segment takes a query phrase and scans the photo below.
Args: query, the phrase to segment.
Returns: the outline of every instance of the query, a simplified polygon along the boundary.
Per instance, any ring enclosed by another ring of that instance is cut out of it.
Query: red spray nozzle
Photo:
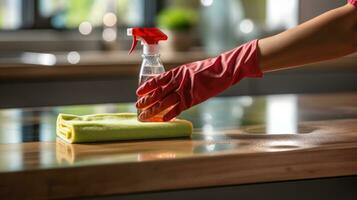
[[[158,44],[159,41],[163,40],[167,40],[167,35],[165,34],[157,28],[131,28],[127,29],[127,35],[132,36],[133,36],[133,41],[129,54],[134,50],[137,44],[137,41],[140,40],[144,41],[147,44]]]

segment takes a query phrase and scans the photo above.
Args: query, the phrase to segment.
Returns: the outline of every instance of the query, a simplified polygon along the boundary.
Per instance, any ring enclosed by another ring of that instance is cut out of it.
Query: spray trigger
[[[162,32],[157,28],[130,28],[128,29],[127,30],[127,35],[133,37],[133,42],[130,50],[128,54],[130,54],[135,48],[138,42],[139,39],[145,47],[146,44],[147,45],[159,44],[157,43],[162,40],[167,40],[167,35]]]
[[[135,35],[133,37],[133,42],[129,52],[128,53],[129,56],[135,48],[138,42]]]

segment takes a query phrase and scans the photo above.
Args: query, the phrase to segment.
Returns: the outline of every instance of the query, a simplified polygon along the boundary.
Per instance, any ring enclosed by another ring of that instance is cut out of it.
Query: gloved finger
[[[163,121],[169,121],[179,115],[181,112],[178,102],[174,107],[163,116]]]
[[[147,107],[162,99],[170,94],[176,87],[174,83],[173,82],[169,82],[167,85],[163,86],[161,86],[157,88],[151,92],[139,98],[136,103],[136,107],[139,109],[142,109]]]
[[[156,102],[156,103],[147,109],[141,112],[139,116],[139,119],[144,121],[149,119],[171,107],[171,106],[175,106],[179,101],[179,97],[177,93],[174,93],[174,94],[167,96],[164,100]]]
[[[153,78],[148,80],[139,87],[136,92],[138,96],[142,96],[161,86],[163,86],[167,84],[172,80],[174,76],[172,71],[168,71]]]
[[[139,97],[139,98],[135,104],[137,109],[146,109],[144,108],[148,107],[156,102],[162,98],[162,87],[158,87],[149,93],[144,96]],[[155,101],[153,100],[156,99]]]

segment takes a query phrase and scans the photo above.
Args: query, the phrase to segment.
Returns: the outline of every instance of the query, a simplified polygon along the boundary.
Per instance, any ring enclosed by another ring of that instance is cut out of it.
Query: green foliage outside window
[[[82,22],[88,20],[90,17],[91,12],[93,4],[94,4],[94,0],[84,0],[86,1],[80,0],[69,0],[71,1],[67,1],[67,8],[68,8],[65,15],[66,15],[66,26],[71,28],[76,27]]]
[[[171,8],[169,9],[163,10],[163,11],[159,13],[157,23],[159,27],[171,30],[186,30],[191,28],[196,24],[197,20],[197,15],[195,11],[187,9],[181,8]]]

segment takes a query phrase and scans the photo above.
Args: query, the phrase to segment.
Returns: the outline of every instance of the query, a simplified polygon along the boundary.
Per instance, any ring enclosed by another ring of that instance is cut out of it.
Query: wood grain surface
[[[183,139],[92,144],[67,144],[59,140],[55,142],[40,142],[0,145],[0,156],[10,153],[22,152],[24,167],[9,171],[0,171],[0,197],[19,199],[58,198],[105,195],[139,192],[230,185],[328,177],[352,175],[357,175],[357,119],[347,119],[299,123],[301,134],[255,134],[249,131],[260,127],[249,127],[245,129],[227,129],[208,134],[198,131],[189,139]],[[47,163],[36,155],[44,153],[57,157],[55,161]]]

